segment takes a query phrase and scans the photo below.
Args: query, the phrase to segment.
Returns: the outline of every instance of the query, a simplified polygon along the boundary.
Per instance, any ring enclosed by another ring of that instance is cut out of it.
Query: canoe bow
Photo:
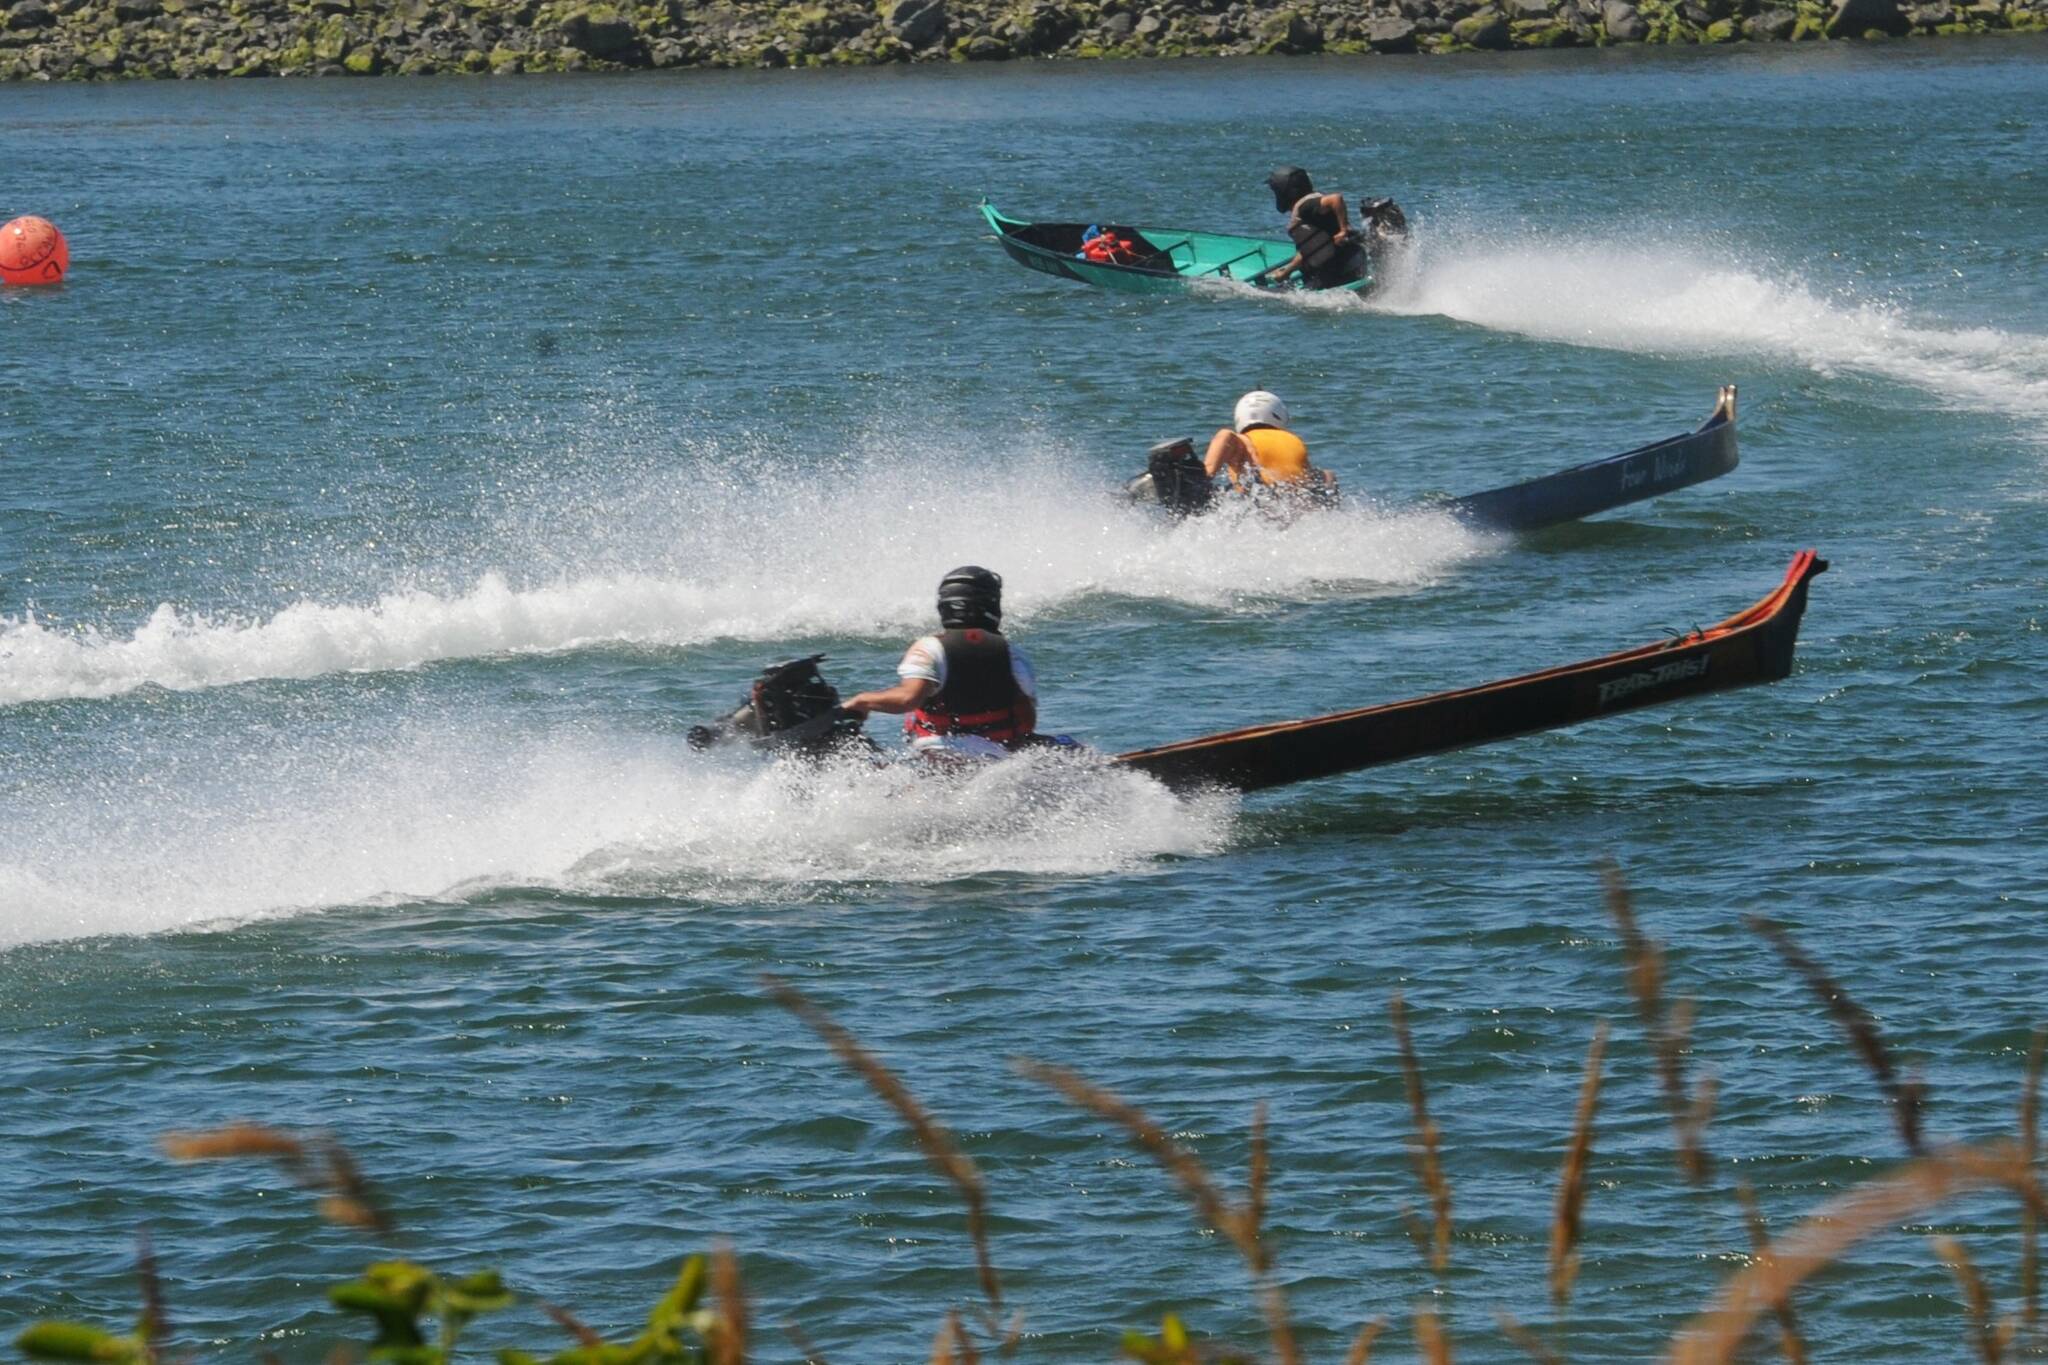
[[[1478,745],[1710,693],[1781,680],[1789,675],[1810,581],[1828,567],[1810,548],[1795,556],[1780,586],[1753,606],[1711,627],[1627,651],[1467,689],[1304,719],[1247,728],[1118,755],[1112,761],[1148,773],[1173,788],[1223,787],[1254,791]]]

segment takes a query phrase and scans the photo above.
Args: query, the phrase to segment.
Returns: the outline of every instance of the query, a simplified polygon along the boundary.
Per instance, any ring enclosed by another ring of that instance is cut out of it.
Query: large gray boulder
[[[900,40],[914,48],[925,47],[938,39],[945,31],[947,19],[945,0],[898,0],[889,17],[890,26]]]
[[[1382,17],[1371,20],[1365,27],[1365,40],[1374,51],[1384,53],[1414,53],[1418,48],[1415,23],[1405,18]]]
[[[1609,39],[1618,42],[1639,42],[1648,36],[1649,26],[1634,6],[1623,0],[1606,0],[1602,10],[1602,21]]]
[[[1828,37],[1856,37],[1871,29],[1894,35],[1906,33],[1910,25],[1896,0],[1838,0],[1826,26]]]
[[[1506,50],[1512,47],[1512,29],[1506,16],[1489,5],[1452,24],[1452,33],[1456,39],[1480,50]]]
[[[1504,7],[1511,20],[1542,20],[1551,18],[1553,13],[1551,0],[1506,0]]]
[[[42,0],[19,0],[8,10],[4,27],[19,30],[36,29],[52,26],[57,23],[57,14]]]
[[[1797,17],[1794,11],[1787,9],[1770,9],[1751,17],[1743,22],[1742,29],[1744,36],[1752,41],[1782,41],[1789,38],[1797,23]]]

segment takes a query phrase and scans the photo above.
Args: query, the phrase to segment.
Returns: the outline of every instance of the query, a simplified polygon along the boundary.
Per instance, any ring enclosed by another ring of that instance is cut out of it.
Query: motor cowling
[[[1367,242],[1375,249],[1405,244],[1409,233],[1409,227],[1404,212],[1392,198],[1377,198],[1361,199],[1359,206],[1361,219],[1365,225]]]
[[[1184,437],[1156,444],[1148,450],[1146,472],[1133,479],[1128,489],[1134,497],[1155,501],[1176,517],[1195,515],[1207,510],[1214,498],[1214,485],[1195,449],[1192,439]]]
[[[755,679],[734,710],[713,723],[691,727],[685,738],[692,748],[705,749],[739,742],[757,748],[821,753],[858,736],[863,719],[841,712],[839,695],[817,667],[827,656],[819,654],[772,664]]]

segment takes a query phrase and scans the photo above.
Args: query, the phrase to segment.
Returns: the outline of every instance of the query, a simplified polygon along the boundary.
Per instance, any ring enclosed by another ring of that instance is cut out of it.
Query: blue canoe
[[[1527,532],[1583,518],[1716,478],[1733,470],[1739,462],[1736,428],[1736,387],[1722,386],[1713,412],[1694,432],[1665,439],[1621,454],[1575,466],[1536,479],[1449,500],[1441,506],[1469,524],[1497,531]]]

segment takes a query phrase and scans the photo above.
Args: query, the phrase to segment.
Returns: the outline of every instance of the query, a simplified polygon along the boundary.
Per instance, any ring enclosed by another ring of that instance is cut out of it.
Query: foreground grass
[[[1784,929],[1753,917],[1749,923],[1806,986],[1882,1091],[1907,1159],[1896,1168],[1828,1200],[1774,1241],[1746,1183],[1725,1185],[1749,1226],[1751,1255],[1669,1342],[1668,1358],[1684,1365],[1729,1361],[1762,1347],[1797,1363],[1810,1355],[1798,1301],[1812,1279],[1861,1245],[1965,1197],[2000,1191],[2017,1205],[2019,1248],[2015,1307],[2002,1315],[1975,1257],[1953,1237],[1931,1236],[1927,1253],[1947,1266],[1957,1286],[1960,1349],[1988,1365],[2048,1350],[2039,1322],[2039,1229],[2048,1210],[2037,1179],[2037,1121],[2045,1034],[2037,1029],[2018,1099],[2016,1136],[1973,1146],[1943,1145],[1924,1133],[1925,1086],[1903,1077],[1875,1020]],[[1171,1314],[1152,1332],[1125,1330],[1120,1354],[1155,1365],[1273,1361],[1293,1365],[1304,1360],[1264,1230],[1270,1161],[1263,1102],[1251,1117],[1248,1169],[1240,1189],[1222,1180],[1136,1106],[1065,1068],[1020,1057],[1012,1068],[1121,1132],[1177,1185],[1199,1225],[1235,1250],[1264,1325],[1264,1340],[1238,1347],[1201,1338]],[[948,1129],[860,1041],[790,985],[764,976],[763,990],[812,1029],[897,1117],[932,1169],[959,1194],[981,1295],[973,1305],[934,1305],[933,1362],[969,1362],[1019,1351],[1026,1314],[1007,1303],[988,1237],[988,1186]],[[534,1299],[564,1336],[536,1350],[494,1346],[499,1365],[730,1365],[769,1354],[752,1330],[740,1259],[724,1246],[690,1258],[634,1336],[608,1339],[564,1307]],[[454,1275],[410,1261],[381,1261],[325,1294],[348,1338],[328,1353],[329,1364],[445,1365],[466,1344],[474,1321],[513,1306],[516,1297],[493,1269]],[[1668,995],[1663,947],[1640,930],[1618,873],[1607,872],[1607,906],[1623,946],[1625,981],[1671,1125],[1675,1165],[1698,1188],[1722,1189],[1709,1141],[1716,1085],[1688,1075],[1693,1005]],[[330,1221],[380,1237],[393,1232],[396,1218],[347,1152],[333,1137],[241,1124],[162,1138],[165,1154],[179,1161],[252,1160],[276,1163]],[[1538,1362],[1563,1362],[1609,1039],[1605,1021],[1595,1027],[1557,1185],[1548,1252],[1549,1322],[1530,1324],[1496,1311],[1496,1335]],[[15,1341],[30,1359],[140,1365],[183,1359],[147,1235],[138,1241],[139,1318],[130,1332],[73,1322],[36,1322]],[[1456,1200],[1442,1160],[1443,1137],[1430,1116],[1428,1079],[1398,994],[1389,1003],[1410,1115],[1409,1155],[1429,1216],[1410,1215],[1417,1256],[1439,1278],[1450,1268]],[[1422,1359],[1450,1362],[1454,1325],[1431,1304],[1415,1307],[1409,1326]],[[1345,1365],[1365,1365],[1388,1321],[1360,1325]],[[797,1324],[778,1333],[803,1361],[824,1360]]]

